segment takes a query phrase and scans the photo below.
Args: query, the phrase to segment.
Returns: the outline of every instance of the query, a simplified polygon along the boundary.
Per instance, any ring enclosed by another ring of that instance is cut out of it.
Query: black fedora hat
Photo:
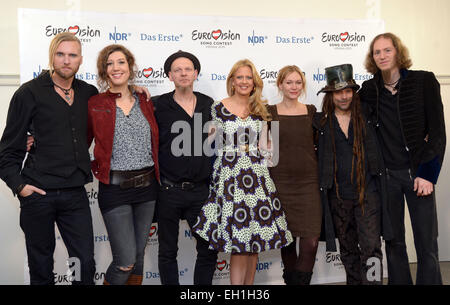
[[[322,92],[331,92],[341,90],[347,88],[351,88],[357,90],[361,87],[353,80],[353,69],[351,64],[344,64],[325,68],[325,73],[327,81],[327,85],[318,92],[317,95]]]
[[[197,57],[191,53],[180,50],[179,51],[169,56],[166,60],[164,64],[164,71],[167,76],[171,68],[172,62],[181,57],[184,57],[192,61],[195,71],[196,69],[199,74],[200,72],[200,67],[201,69],[200,63]]]

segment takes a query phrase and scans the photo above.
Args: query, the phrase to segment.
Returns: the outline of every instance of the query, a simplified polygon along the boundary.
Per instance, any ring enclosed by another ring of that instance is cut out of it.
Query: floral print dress
[[[281,248],[291,243],[293,239],[291,233],[287,228],[286,218],[276,191],[275,185],[269,174],[265,159],[261,155],[258,149],[258,144],[264,121],[259,116],[251,115],[243,119],[229,112],[219,100],[212,105],[212,117],[216,131],[219,136],[218,148],[210,186],[210,194],[203,207],[192,230],[210,243],[210,248],[221,252],[236,253],[257,253],[268,250]]]

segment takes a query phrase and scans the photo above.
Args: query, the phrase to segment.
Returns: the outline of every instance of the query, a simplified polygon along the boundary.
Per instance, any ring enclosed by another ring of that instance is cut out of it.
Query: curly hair
[[[135,58],[133,54],[127,48],[122,45],[118,44],[113,44],[107,46],[101,50],[98,56],[97,61],[98,78],[97,80],[100,90],[98,91],[102,92],[107,90],[109,86],[108,82],[107,67],[107,62],[110,55],[115,52],[121,52],[125,55],[130,71],[129,84],[131,84],[135,78],[137,73],[137,67],[135,64]]]
[[[389,33],[378,34],[373,40],[370,45],[364,64],[367,71],[372,74],[375,74],[379,69],[377,66],[373,57],[373,52],[374,44],[378,39],[383,38],[391,40],[396,50],[397,54],[397,64],[400,69],[404,68],[409,69],[412,65],[412,61],[410,58],[409,52],[407,48],[395,34],[387,32]]]
[[[229,73],[226,80],[227,92],[230,97],[234,95],[234,88],[232,84],[234,75],[239,68],[247,66],[251,69],[253,78],[254,88],[249,98],[249,102],[250,114],[261,116],[265,121],[270,121],[271,117],[266,107],[268,103],[267,100],[262,100],[263,81],[257,72],[256,68],[252,62],[246,58],[235,63]]]

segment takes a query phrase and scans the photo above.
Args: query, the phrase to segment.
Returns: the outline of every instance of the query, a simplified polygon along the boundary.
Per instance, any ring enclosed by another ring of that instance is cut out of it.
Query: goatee
[[[62,69],[55,69],[54,72],[60,77],[65,80],[68,80],[72,78],[76,73],[76,70],[74,73],[73,71],[66,73],[64,73],[60,70]]]

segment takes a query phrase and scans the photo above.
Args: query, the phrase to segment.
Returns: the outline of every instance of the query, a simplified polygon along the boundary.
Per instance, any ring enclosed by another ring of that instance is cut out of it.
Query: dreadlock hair
[[[359,96],[354,90],[352,100],[350,107],[351,113],[351,122],[353,126],[353,150],[351,174],[351,183],[354,184],[355,169],[356,167],[356,181],[358,193],[358,201],[364,214],[364,205],[363,207],[365,191],[365,160],[364,145],[363,141],[366,131],[361,109]],[[320,123],[323,126],[328,123],[330,128],[330,132],[332,143],[334,167],[334,181],[336,188],[336,194],[338,199],[341,199],[339,195],[339,186],[337,182],[337,162],[336,155],[335,134],[333,126],[333,116],[335,109],[332,92],[327,92],[323,99],[322,108],[324,115]]]

